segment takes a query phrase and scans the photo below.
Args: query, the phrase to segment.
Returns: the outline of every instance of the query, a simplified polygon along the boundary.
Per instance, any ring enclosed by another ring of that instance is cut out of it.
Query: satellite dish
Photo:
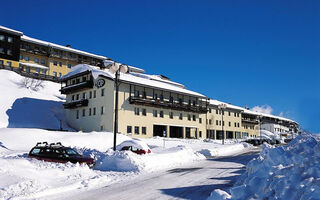
[[[119,67],[119,63],[114,62],[113,65],[110,66],[109,71],[114,74],[115,74],[117,70],[118,70],[120,66]]]
[[[126,65],[122,65],[120,69],[120,72],[125,73],[129,72],[128,71],[128,66]]]

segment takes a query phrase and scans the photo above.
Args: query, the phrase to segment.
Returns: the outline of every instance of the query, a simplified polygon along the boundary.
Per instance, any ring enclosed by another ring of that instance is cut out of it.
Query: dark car
[[[95,163],[94,159],[79,154],[73,149],[72,148],[63,146],[60,142],[48,144],[47,142],[42,142],[44,143],[37,143],[37,145],[30,150],[28,157],[51,162],[65,163],[69,162],[73,163],[86,164],[91,168],[93,167]]]

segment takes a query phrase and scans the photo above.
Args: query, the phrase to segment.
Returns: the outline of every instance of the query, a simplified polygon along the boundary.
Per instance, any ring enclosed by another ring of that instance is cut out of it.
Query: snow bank
[[[62,104],[65,96],[60,94],[59,90],[61,86],[60,84],[48,81],[43,81],[44,88],[41,88],[37,91],[25,87],[21,84],[25,78],[14,72],[6,70],[0,70],[0,89],[1,93],[0,100],[0,128],[10,127],[12,128],[16,127],[21,128],[35,128],[56,129],[60,129],[60,119],[63,123],[62,125],[64,129],[69,129],[65,122],[64,110]]]
[[[241,144],[223,145],[217,146],[213,148],[209,148],[203,149],[199,151],[197,151],[205,156],[217,157],[218,156],[228,156],[236,154],[244,150],[245,150],[245,148],[251,147],[251,145],[246,143],[241,143]]]
[[[165,150],[160,153],[154,153],[142,155],[139,155],[129,151],[118,151],[114,152],[111,150],[108,151],[101,163],[98,163],[96,167],[97,169],[105,171],[107,170],[120,171],[127,171],[140,172],[145,171],[149,172],[161,170],[181,165],[187,163],[204,159],[206,158],[203,155],[196,153],[189,147],[181,146],[173,147]]]
[[[230,196],[226,195],[223,192],[218,199],[284,199],[319,199],[320,193],[320,187],[319,183],[320,179],[320,140],[317,136],[309,134],[302,134],[296,138],[285,147],[275,147],[265,144],[262,151],[257,159],[254,159],[247,164],[247,169],[236,184],[230,190]],[[219,196],[219,191],[214,191],[211,196]]]

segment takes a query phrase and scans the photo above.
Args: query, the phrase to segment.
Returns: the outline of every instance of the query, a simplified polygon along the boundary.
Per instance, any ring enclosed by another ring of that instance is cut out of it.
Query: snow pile
[[[206,156],[216,157],[219,156],[228,156],[236,154],[244,150],[245,150],[245,148],[251,147],[251,145],[246,143],[242,143],[240,144],[236,144],[220,145],[212,148],[208,148],[200,150],[199,153],[200,153]]]
[[[216,197],[213,199],[268,199],[272,196],[272,199],[319,199],[320,193],[320,152],[320,141],[319,137],[309,134],[302,134],[296,138],[285,147],[275,147],[265,144],[264,144],[263,149],[258,158],[253,160],[248,163],[246,171],[235,185],[230,191],[231,197],[220,191],[214,191],[211,196]]]
[[[276,140],[280,140],[280,135],[277,133],[273,133],[269,131],[265,130],[260,130],[261,132],[261,136],[266,139]]]
[[[68,129],[68,128],[65,122],[64,110],[62,105],[65,97],[59,93],[60,84],[47,81],[43,81],[43,88],[40,87],[38,92],[24,86],[25,78],[14,72],[6,70],[0,70],[0,89],[1,93],[0,104],[0,128],[10,127],[11,128],[35,128],[56,129],[60,129],[60,119],[62,122],[63,129]]]
[[[181,146],[177,146],[179,147],[174,147],[164,150],[160,153],[153,153],[141,155],[128,151],[118,151],[114,152],[111,150],[108,151],[101,163],[98,163],[96,168],[104,171],[108,170],[119,171],[129,171],[138,172],[145,171],[149,172],[161,170],[181,165],[187,163],[204,159],[206,158],[203,155],[196,153],[189,147]]]

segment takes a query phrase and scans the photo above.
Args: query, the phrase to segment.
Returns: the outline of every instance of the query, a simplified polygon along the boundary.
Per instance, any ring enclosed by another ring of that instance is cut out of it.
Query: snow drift
[[[236,184],[230,190],[230,195],[218,190],[214,191],[209,199],[292,199],[319,199],[320,193],[320,166],[320,140],[317,136],[305,133],[296,138],[285,147],[275,147],[265,144],[262,151],[257,159],[254,159],[247,164],[247,169]]]

